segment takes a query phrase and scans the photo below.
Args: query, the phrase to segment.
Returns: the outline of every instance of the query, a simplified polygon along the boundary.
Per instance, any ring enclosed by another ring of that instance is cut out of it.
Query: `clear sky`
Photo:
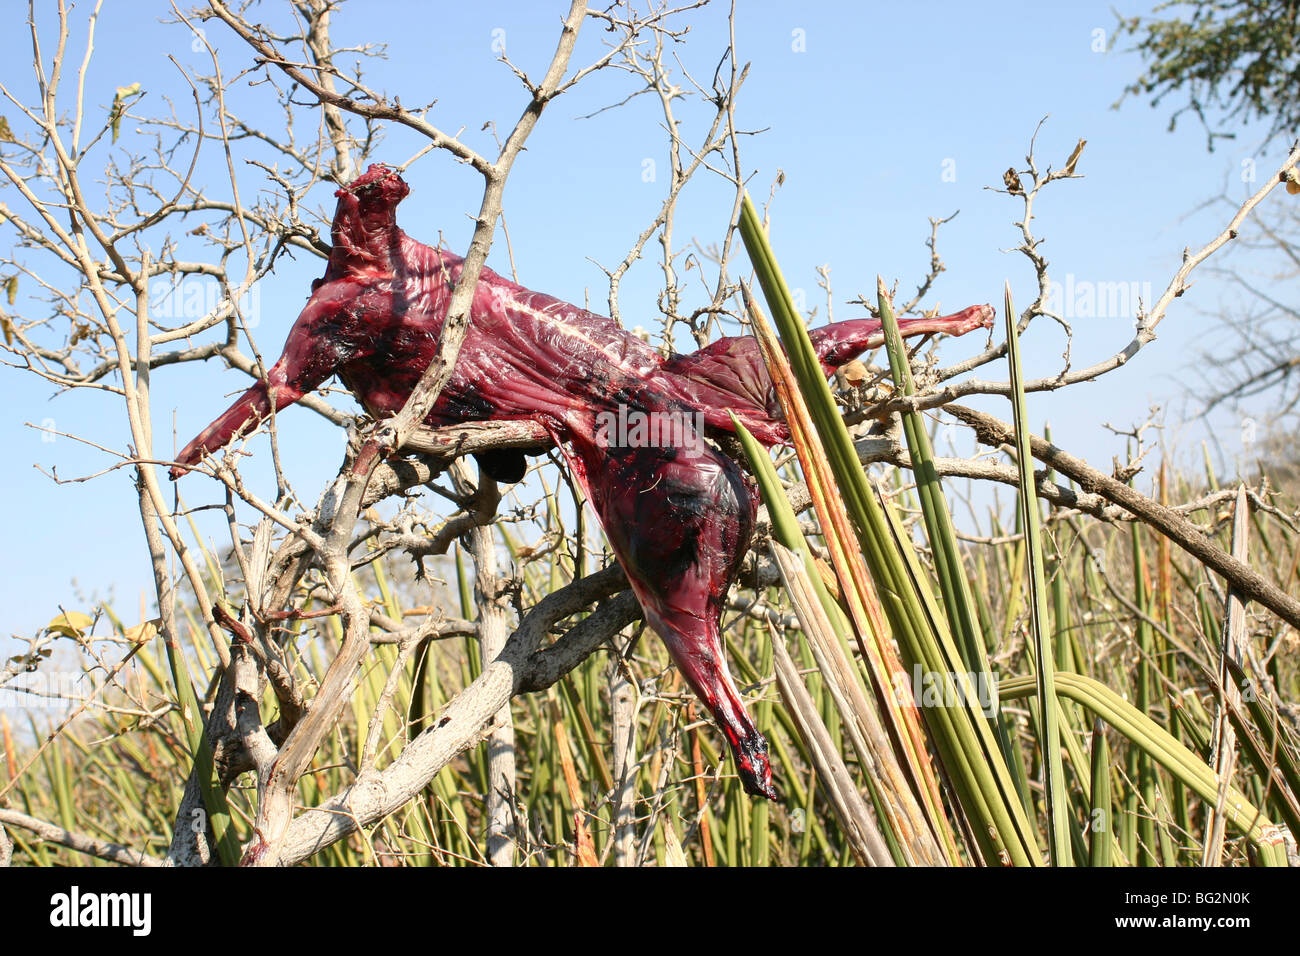
[[[1020,202],[989,191],[1009,166],[1021,167],[1037,123],[1039,165],[1062,165],[1079,137],[1089,141],[1078,168],[1087,178],[1053,185],[1040,197],[1035,224],[1057,279],[1077,290],[1104,282],[1163,292],[1186,246],[1198,247],[1220,231],[1230,212],[1197,208],[1222,191],[1240,199],[1259,186],[1241,179],[1254,160],[1260,182],[1281,164],[1285,143],[1260,152],[1261,129],[1246,126],[1210,154],[1193,118],[1167,132],[1168,111],[1135,99],[1111,108],[1142,64],[1124,48],[1102,53],[1117,21],[1110,1],[1045,3],[739,3],[738,58],[752,64],[737,112],[740,127],[763,132],[744,138],[743,162],[756,198],[765,197],[779,169],[786,175],[773,209],[773,241],[788,280],[812,305],[822,303],[815,268],[830,264],[838,319],[856,314],[844,301],[873,290],[876,273],[910,291],[926,271],[928,218],[961,213],[939,236],[947,270],[929,301],[953,310],[978,302],[1000,303],[1003,280],[1010,280],[1020,304],[1032,299],[1034,277],[1024,257],[1004,251],[1017,243]],[[127,439],[121,401],[94,392],[61,395],[26,373],[0,367],[0,438],[8,453],[6,547],[0,550],[0,650],[7,634],[32,635],[64,606],[87,611],[92,599],[113,596],[123,617],[134,620],[142,598],[152,608],[152,586],[129,474],[119,470],[85,483],[56,485],[37,468],[71,478],[111,464],[102,452],[25,427],[31,421],[120,449]],[[549,108],[515,168],[505,202],[519,281],[603,312],[607,290],[598,263],[618,262],[657,208],[668,185],[664,138],[656,106],[647,96],[588,120],[577,118],[625,98],[635,87],[623,73],[600,73]],[[525,103],[518,81],[496,58],[495,42],[528,71],[540,74],[553,50],[563,2],[421,3],[388,1],[347,5],[334,19],[336,43],[387,43],[387,59],[372,63],[367,81],[410,104],[438,100],[431,120],[485,151],[492,145],[486,122],[508,131]],[[1125,447],[1102,423],[1129,428],[1159,404],[1176,413],[1197,381],[1194,358],[1216,335],[1212,314],[1227,292],[1208,278],[1175,303],[1152,346],[1101,382],[1031,399],[1032,418],[1050,421],[1059,442],[1103,468]],[[189,92],[168,56],[185,66],[204,66],[185,26],[163,25],[167,3],[109,1],[101,14],[89,82],[91,110],[106,111],[115,87],[139,82],[148,95],[137,112],[160,112],[167,96],[185,110]],[[477,174],[433,153],[408,170],[412,191],[400,218],[409,234],[464,251],[480,192]],[[161,435],[173,418],[182,443],[220,412],[247,379],[213,366],[161,369],[154,377],[153,412]],[[341,456],[339,432],[304,410],[291,410],[280,426],[291,478],[312,501]],[[273,358],[322,266],[301,254],[261,284],[257,306],[258,346]],[[680,202],[677,242],[719,240],[732,204],[726,184],[714,177],[686,190]],[[717,4],[691,15],[692,30],[673,52],[706,85],[726,44],[726,6]],[[0,78],[19,99],[34,97],[24,5],[7,3],[0,38]],[[1112,354],[1131,337],[1132,314],[1088,314],[1085,306],[1074,319],[1076,368]],[[662,279],[652,245],[626,281],[620,298],[625,324],[656,325],[655,295]],[[1064,341],[1050,321],[1039,319],[1023,345],[1030,376],[1056,372]],[[231,100],[250,120],[272,126],[280,120],[272,100],[240,81]],[[207,29],[229,75],[251,64],[249,50],[214,22]],[[423,145],[413,134],[392,131],[379,158],[399,164]],[[581,65],[599,56],[604,36],[588,22],[573,61]],[[681,107],[683,136],[697,143],[707,114],[696,104]],[[267,184],[243,159],[266,154],[237,145],[235,158],[250,192]],[[193,477],[180,486],[190,503],[221,500],[208,482]],[[210,149],[198,173],[223,192],[222,156]],[[1220,420],[1229,453],[1240,449],[1240,412]],[[1197,426],[1169,432],[1187,450],[1204,432]],[[973,352],[977,343],[949,342],[944,361]],[[1147,11],[1148,4],[1122,0],[1112,6],[1124,15]],[[324,185],[308,198],[324,211],[333,207]],[[201,528],[221,545],[226,534],[214,520]],[[489,264],[509,274],[503,242]],[[18,210],[22,199],[6,187],[0,197]],[[0,243],[13,246],[13,227],[0,225]],[[687,297],[706,298],[692,272]],[[247,473],[271,492],[265,469]],[[79,61],[85,32],[79,28],[72,46]],[[956,451],[969,454],[974,443],[962,436]]]

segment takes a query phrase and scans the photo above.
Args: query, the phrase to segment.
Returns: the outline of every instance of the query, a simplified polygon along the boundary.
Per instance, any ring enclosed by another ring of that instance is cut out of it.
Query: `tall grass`
[[[1007,414],[1018,426],[1019,507],[958,533],[930,442],[933,421],[919,412],[900,417],[911,470],[863,469],[834,394],[820,372],[756,211],[746,201],[741,228],[767,306],[748,305],[792,429],[796,454],[770,454],[739,429],[748,463],[763,493],[771,535],[758,540],[756,557],[778,569],[780,586],[738,589],[723,622],[730,662],[770,747],[781,799],[771,806],[744,795],[720,738],[649,631],[623,664],[636,685],[633,850],[616,853],[609,654],[595,654],[548,690],[515,699],[517,863],[532,865],[603,865],[618,860],[653,865],[1192,865],[1208,856],[1226,864],[1286,864],[1287,843],[1300,834],[1299,672],[1296,635],[1264,616],[1247,620],[1239,659],[1223,653],[1226,615],[1222,582],[1140,525],[1042,509],[1027,448],[1033,401],[1016,387]],[[221,822],[223,863],[249,838],[257,791],[248,773],[220,786],[196,731],[215,684],[217,652],[193,615],[182,643],[166,649],[134,615],[104,605],[55,627],[64,649],[35,666],[100,672],[101,663],[130,659],[74,720],[9,692],[0,715],[0,806],[162,857],[170,841],[183,785],[197,761],[208,813]],[[347,714],[300,782],[300,805],[310,806],[348,786],[373,726],[382,768],[482,667],[474,638],[429,641],[407,657],[390,645],[373,648]],[[487,761],[476,747],[437,774],[417,799],[381,823],[313,857],[313,865],[485,866]],[[473,617],[468,563],[458,553],[430,567],[447,585],[434,593],[387,557],[358,570],[358,581],[389,618],[416,623],[436,606]],[[593,554],[560,534],[553,549],[538,549],[522,524],[500,524],[498,543],[518,568],[519,600],[526,607],[590,569]],[[1285,586],[1296,588],[1300,535],[1270,512],[1192,514],[1226,550],[1234,529],[1248,535],[1253,566]],[[339,620],[325,617],[287,623],[293,676],[309,688],[340,646]],[[18,865],[85,864],[90,858],[9,824]],[[888,296],[877,299],[888,338],[885,358],[898,395],[915,390]],[[1159,494],[1171,501],[1192,499],[1215,478],[1162,472]],[[237,608],[242,597],[216,555],[206,551],[212,591]],[[549,489],[536,519],[543,531],[558,531],[561,508]],[[802,483],[815,505],[802,516],[789,505],[789,491]],[[1020,378],[1008,295],[1009,380]],[[1230,780],[1217,773],[1225,738],[1237,755]],[[375,714],[394,668],[399,670],[392,707]],[[275,719],[277,704],[269,691],[260,701],[264,723]]]

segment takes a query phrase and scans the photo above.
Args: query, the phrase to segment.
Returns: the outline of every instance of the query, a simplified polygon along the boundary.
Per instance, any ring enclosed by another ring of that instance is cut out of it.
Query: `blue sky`
[[[752,65],[738,107],[738,125],[762,133],[744,138],[742,160],[758,200],[781,169],[786,177],[773,208],[773,240],[789,282],[820,306],[815,267],[830,264],[838,319],[858,314],[843,302],[873,289],[877,272],[909,292],[926,271],[928,218],[961,213],[939,236],[947,268],[930,299],[951,311],[978,302],[1000,303],[1003,280],[1010,280],[1019,303],[1032,299],[1033,275],[1024,257],[1004,251],[1017,243],[1020,203],[989,191],[1009,166],[1022,167],[1030,138],[1045,115],[1037,147],[1040,166],[1062,165],[1079,137],[1089,141],[1078,168],[1087,178],[1053,185],[1039,198],[1035,228],[1057,279],[1075,286],[1119,282],[1160,295],[1188,245],[1197,248],[1221,230],[1229,213],[1197,208],[1222,191],[1241,199],[1259,185],[1241,181],[1245,163],[1256,162],[1260,181],[1281,163],[1284,143],[1260,151],[1262,129],[1246,126],[1211,154],[1194,119],[1167,132],[1168,111],[1135,99],[1110,109],[1142,64],[1131,52],[1095,52],[1116,26],[1111,3],[1042,3],[1028,17],[1017,4],[921,3],[790,4],[741,2],[737,28],[739,59]],[[34,421],[117,448],[127,442],[120,400],[94,393],[53,396],[49,386],[24,373],[0,367],[0,438],[9,450],[7,546],[0,555],[0,635],[32,635],[64,606],[78,610],[112,594],[124,619],[154,600],[129,474],[119,471],[84,483],[56,485],[37,468],[70,477],[94,473],[111,462],[102,452],[25,427]],[[622,99],[635,88],[628,76],[610,71],[593,77],[549,108],[514,171],[506,196],[507,220],[521,283],[604,311],[605,277],[591,261],[616,264],[655,212],[667,187],[667,162],[657,106],[648,96],[588,120],[577,118]],[[525,103],[518,81],[495,57],[495,40],[529,73],[540,74],[553,50],[563,3],[400,3],[394,0],[346,6],[334,19],[337,43],[387,43],[387,59],[371,63],[367,81],[410,104],[438,100],[431,121],[489,151],[493,121],[504,137]],[[1154,344],[1102,382],[1032,399],[1032,418],[1050,421],[1061,442],[1104,469],[1124,445],[1102,423],[1129,428],[1156,403],[1177,412],[1195,381],[1194,355],[1218,336],[1212,315],[1227,287],[1207,278],[1174,305]],[[189,93],[168,55],[184,66],[204,66],[185,27],[161,24],[167,4],[105,4],[88,83],[92,110],[106,110],[114,88],[139,81],[149,97],[137,111],[159,112],[167,95],[183,110]],[[408,170],[412,192],[400,219],[409,234],[463,251],[481,191],[476,173],[433,153]],[[154,377],[154,414],[160,436],[174,419],[181,444],[220,412],[246,379],[215,366],[162,369]],[[281,424],[290,476],[310,500],[337,466],[342,445],[336,429],[296,409]],[[259,290],[257,345],[273,358],[321,266],[301,255],[283,262]],[[677,240],[719,241],[732,205],[725,182],[703,177],[681,196]],[[706,85],[726,44],[726,7],[717,5],[692,15],[693,29],[673,52]],[[1081,315],[1075,319],[1074,365],[1090,364],[1122,347],[1131,336],[1131,315]],[[652,242],[619,296],[625,324],[654,326],[661,275]],[[17,97],[31,99],[30,41],[11,6],[0,37],[0,78]],[[1039,320],[1023,344],[1029,375],[1055,373],[1064,341],[1050,321]],[[265,91],[239,81],[230,96],[244,116],[271,127],[280,115]],[[206,27],[229,75],[250,64],[249,52],[218,23]],[[424,144],[416,136],[391,130],[380,158],[402,163]],[[684,139],[698,142],[709,112],[695,103],[679,107]],[[573,62],[583,64],[599,55],[604,35],[588,22]],[[222,192],[224,159],[210,149],[198,172]],[[200,477],[180,486],[190,504],[221,500]],[[256,169],[236,146],[242,190],[267,187]],[[1217,420],[1231,453],[1246,409]],[[1194,449],[1204,426],[1168,430],[1180,449]],[[946,344],[944,362],[976,350],[976,342]],[[308,199],[328,212],[333,200],[323,185]],[[221,523],[206,520],[201,532],[224,544]],[[268,472],[253,465],[247,474],[269,494]],[[687,297],[705,298],[694,272],[688,273]],[[500,240],[489,264],[510,272]],[[1144,13],[1148,5],[1121,2],[1120,14]],[[0,243],[13,245],[13,227],[0,226]],[[71,47],[79,61],[85,32],[79,29]],[[5,188],[0,198],[18,209],[21,199]],[[974,444],[963,435],[956,451],[969,454]]]

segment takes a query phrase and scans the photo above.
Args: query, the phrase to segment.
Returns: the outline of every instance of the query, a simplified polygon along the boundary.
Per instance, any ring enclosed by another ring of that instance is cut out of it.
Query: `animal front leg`
[[[393,294],[368,292],[354,283],[332,282],[317,289],[289,332],[283,353],[265,378],[250,388],[180,452],[169,475],[174,481],[205,456],[221,449],[237,436],[253,429],[274,410],[279,411],[294,403],[329,378],[341,364],[366,351],[366,326],[393,312]]]
[[[250,388],[220,416],[186,445],[176,458],[178,464],[170,469],[170,478],[175,481],[189,470],[188,466],[196,464],[206,455],[219,450],[239,435],[256,427],[270,412],[271,403],[266,382],[259,382]],[[290,395],[282,391],[276,394],[276,410],[296,400],[301,395]]]

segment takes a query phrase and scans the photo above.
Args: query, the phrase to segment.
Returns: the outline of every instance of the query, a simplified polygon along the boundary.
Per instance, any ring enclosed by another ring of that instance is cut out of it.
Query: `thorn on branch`
[[[252,635],[242,623],[233,617],[221,602],[214,602],[212,609],[212,614],[217,623],[229,632],[236,644],[246,644],[251,646],[253,642]]]

